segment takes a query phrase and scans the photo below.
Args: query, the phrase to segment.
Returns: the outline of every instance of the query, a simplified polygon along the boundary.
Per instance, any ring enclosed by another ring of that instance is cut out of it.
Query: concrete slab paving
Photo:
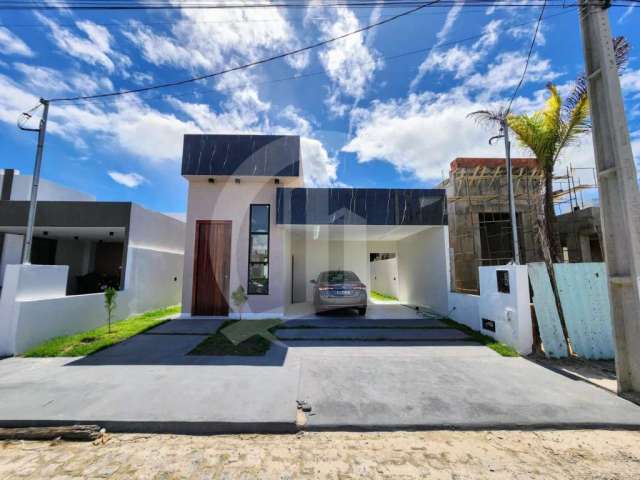
[[[598,427],[640,428],[640,408],[592,385],[570,379],[521,358],[505,358],[474,342],[446,341],[379,342],[355,341],[287,341],[285,348],[275,345],[262,357],[212,357],[187,355],[207,334],[143,334],[89,357],[40,359],[14,358],[0,360],[0,426],[18,426],[81,423],[97,423],[112,431],[191,433],[254,432],[296,431],[296,401],[306,401],[313,407],[305,429],[473,428]]]
[[[362,357],[354,353],[350,355],[317,356],[310,354],[302,359],[299,398],[313,407],[306,428],[320,430],[342,428],[364,429],[433,428],[466,428],[607,427],[640,428],[640,407],[591,385],[564,377],[522,358],[475,356],[421,356],[383,358],[379,356]]]
[[[210,335],[216,332],[224,320],[220,319],[199,319],[190,318],[186,319],[173,319],[145,332],[145,334],[165,334]]]
[[[161,432],[198,434],[228,432],[295,432],[297,382],[299,364],[295,362],[276,368],[269,365],[234,365],[228,360],[238,357],[226,357],[227,364],[216,365],[216,357],[208,357],[214,361],[206,364],[206,357],[190,357],[184,362],[159,362],[155,364],[123,364],[122,360],[111,363],[102,355],[103,362],[87,365],[80,359],[39,359],[11,358],[0,361],[0,427],[84,423],[97,423],[111,431],[130,432]],[[147,336],[159,340],[167,337]],[[182,335],[175,339],[185,340]],[[191,358],[197,363],[188,363]]]
[[[441,341],[464,340],[469,339],[468,335],[459,330],[451,329],[398,329],[376,328],[369,329],[365,328],[291,328],[277,330],[276,334],[279,339],[285,340],[289,339],[304,340],[339,340],[343,339],[364,340],[420,340]]]

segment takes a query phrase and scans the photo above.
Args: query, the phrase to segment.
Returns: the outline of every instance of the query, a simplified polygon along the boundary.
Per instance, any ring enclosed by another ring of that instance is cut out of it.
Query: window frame
[[[265,203],[261,203],[257,204],[250,204],[249,217],[248,253],[247,260],[247,295],[269,295],[270,275],[270,242],[271,212],[271,204]],[[267,284],[265,292],[251,292],[251,269],[252,265],[266,265],[267,269]],[[252,237],[255,235],[265,235],[267,238],[267,252],[266,261],[259,262],[257,261],[252,261]],[[252,227],[253,207],[267,207],[267,227],[266,232],[253,232]]]

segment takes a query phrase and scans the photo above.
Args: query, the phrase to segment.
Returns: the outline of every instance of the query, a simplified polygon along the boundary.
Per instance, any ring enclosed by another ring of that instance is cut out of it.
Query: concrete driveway
[[[422,317],[417,311],[413,309],[394,301],[390,302],[374,302],[370,301],[367,307],[366,315],[360,317],[355,310],[347,310],[332,312],[318,316],[315,312],[313,304],[305,302],[293,304],[288,307],[285,313],[285,319],[316,319],[328,317],[333,318],[345,318],[352,317],[357,318],[387,320],[406,319],[421,319]]]
[[[386,343],[360,339],[339,342],[274,345],[264,357],[195,357],[186,354],[220,324],[215,320],[176,320],[89,357],[44,359],[11,358],[0,361],[0,426],[86,422],[102,424],[111,431],[147,431],[188,433],[294,431],[301,427],[311,429],[395,429],[555,427],[640,427],[640,408],[595,386],[560,375],[522,358],[506,358],[465,339]],[[298,401],[311,407],[311,412],[298,412]]]

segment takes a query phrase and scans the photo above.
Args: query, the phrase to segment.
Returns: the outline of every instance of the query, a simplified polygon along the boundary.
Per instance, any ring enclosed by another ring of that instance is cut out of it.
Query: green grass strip
[[[238,321],[226,321],[218,328],[217,332],[209,336],[192,350],[188,355],[215,356],[264,356],[271,346],[271,342],[261,336],[255,335],[236,345],[235,345],[220,331],[226,327]]]
[[[455,328],[465,333],[471,337],[477,342],[490,348],[502,356],[507,357],[519,357],[520,355],[515,349],[508,345],[498,341],[491,337],[476,331],[467,326],[457,322],[448,318],[439,319],[451,328]]]
[[[112,323],[110,334],[107,325],[102,326],[93,330],[72,335],[53,338],[27,351],[23,356],[28,357],[72,357],[89,355],[99,351],[150,329],[167,321],[167,317],[178,314],[180,310],[180,304],[162,309],[155,310],[132,316],[120,321]]]
[[[372,290],[370,293],[370,298],[374,300],[381,301],[398,301],[398,298],[397,298],[393,296],[380,293]]]

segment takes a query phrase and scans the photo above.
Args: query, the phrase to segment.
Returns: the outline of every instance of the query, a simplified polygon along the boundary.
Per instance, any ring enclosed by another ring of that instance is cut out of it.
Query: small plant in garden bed
[[[120,342],[135,335],[139,334],[167,321],[167,317],[180,313],[180,305],[163,309],[146,312],[111,324],[109,333],[109,326],[105,325],[96,329],[72,335],[53,338],[24,353],[25,357],[72,357],[89,355]]]

